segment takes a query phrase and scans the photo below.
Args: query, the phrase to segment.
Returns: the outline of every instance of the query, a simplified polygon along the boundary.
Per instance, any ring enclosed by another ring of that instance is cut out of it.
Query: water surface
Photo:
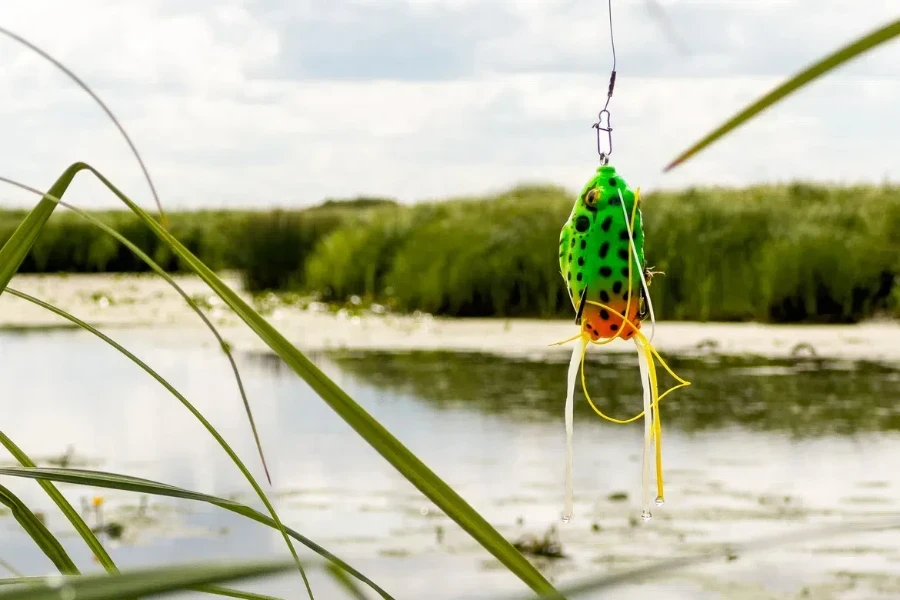
[[[575,448],[576,513],[572,523],[561,524],[564,453],[562,410],[566,364],[449,353],[345,353],[313,354],[314,361],[511,540],[557,535],[564,558],[533,558],[555,583],[632,567],[674,555],[728,547],[730,543],[860,518],[898,518],[900,419],[894,400],[900,388],[900,372],[895,365],[803,359],[785,360],[707,356],[667,360],[677,373],[694,384],[665,399],[662,413],[667,502],[646,525],[639,518],[641,423],[623,426],[602,422],[578,395]],[[357,566],[398,598],[502,598],[527,590],[396,472],[277,358],[255,352],[238,356],[275,484],[276,506],[285,522]],[[0,333],[0,357],[7,377],[2,402],[4,432],[43,464],[72,448],[71,465],[127,473],[262,506],[217,444],[178,402],[137,367],[87,333],[63,330]],[[721,560],[596,597],[637,598],[888,598],[900,593],[900,544],[895,533],[847,536]],[[105,491],[104,518],[124,524],[124,537],[110,544],[113,558],[123,567],[192,560],[286,556],[280,534],[209,506],[183,501],[151,499],[145,508],[135,494]],[[215,350],[183,343],[177,333],[147,335],[140,330],[120,330],[112,335],[172,381],[224,434],[261,482],[264,478],[226,358]],[[641,410],[635,357],[594,353],[587,367],[589,391],[601,409],[621,419]],[[3,482],[38,511],[84,569],[98,568],[35,483],[5,477]],[[27,574],[49,573],[53,568],[7,514],[1,518],[0,558]],[[251,589],[291,598],[303,597],[294,575],[245,585]],[[97,491],[63,484],[64,492],[78,507]],[[322,575],[312,574],[314,589],[327,598],[334,587]]]

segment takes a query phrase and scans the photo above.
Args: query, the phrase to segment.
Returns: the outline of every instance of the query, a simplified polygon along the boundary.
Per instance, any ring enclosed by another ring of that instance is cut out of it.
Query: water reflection
[[[663,401],[662,413],[666,426],[690,432],[736,425],[746,429],[766,431],[787,431],[800,436],[815,436],[829,433],[850,434],[865,431],[897,431],[900,427],[900,406],[894,401],[900,391],[900,370],[897,366],[868,362],[833,361],[814,358],[780,359],[710,355],[697,357],[666,357],[672,369],[693,385],[679,390]],[[412,395],[440,409],[460,407],[506,417],[514,421],[561,420],[566,364],[559,362],[534,362],[470,354],[423,352],[395,353],[361,353],[341,352],[328,355],[343,371],[376,388]],[[586,378],[593,402],[607,414],[626,419],[641,411],[640,385],[635,356],[595,352],[586,363]],[[581,418],[596,418],[579,388],[576,398],[576,413]],[[660,390],[676,383],[666,373],[660,373]]]

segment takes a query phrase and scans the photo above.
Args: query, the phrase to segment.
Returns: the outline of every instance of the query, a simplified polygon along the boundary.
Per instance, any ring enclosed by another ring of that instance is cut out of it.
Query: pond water
[[[641,424],[615,425],[599,420],[578,393],[575,426],[575,517],[566,525],[559,520],[563,501],[565,361],[532,362],[468,354],[343,352],[311,355],[317,364],[511,540],[557,535],[564,558],[533,557],[537,565],[556,584],[641,566],[673,556],[728,548],[732,543],[854,520],[900,518],[900,408],[895,402],[900,383],[898,365],[801,359],[795,361],[709,355],[666,358],[677,373],[693,383],[664,400],[662,413],[667,502],[648,524],[639,519]],[[272,495],[282,520],[360,569],[397,598],[464,599],[517,597],[528,590],[389,466],[288,369],[268,354],[237,354],[276,488]],[[125,473],[261,506],[235,466],[186,408],[136,366],[88,333],[62,330],[0,333],[0,360],[6,376],[0,403],[4,432],[44,466],[70,451],[69,465]],[[642,598],[886,598],[900,595],[900,540],[895,532],[849,535],[782,546],[757,554],[735,554],[589,597]],[[62,484],[60,488],[77,508],[100,492],[104,520],[124,525],[122,537],[107,543],[120,568],[194,560],[288,556],[279,533],[214,507],[185,501],[151,498]],[[229,365],[220,351],[184,343],[177,331],[150,336],[138,329],[122,329],[111,334],[165,376],[220,430],[263,484],[265,480]],[[641,399],[635,356],[597,353],[587,362],[588,385],[599,408],[620,418],[639,413]],[[3,476],[3,483],[43,516],[84,571],[100,569],[36,483]],[[6,512],[0,519],[0,559],[25,574],[49,574],[53,567]],[[234,585],[287,598],[305,597],[294,574]],[[318,598],[339,597],[327,575],[313,571],[311,581]]]

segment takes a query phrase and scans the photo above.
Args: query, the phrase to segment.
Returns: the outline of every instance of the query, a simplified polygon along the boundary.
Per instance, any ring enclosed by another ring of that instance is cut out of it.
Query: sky
[[[80,0],[31,0],[0,3],[0,25],[40,46],[83,78],[119,117],[146,161],[165,207],[170,209],[305,206],[330,198],[386,196],[409,202],[502,191],[520,183],[552,183],[577,191],[597,167],[596,138],[591,126],[604,102],[612,62],[606,0]],[[814,83],[674,171],[663,174],[662,168],[686,147],[779,82],[824,55],[900,15],[898,0],[612,0],[618,77],[610,108],[614,130],[612,163],[631,185],[645,190],[806,180],[831,184],[900,181],[900,40],[893,41]],[[142,206],[152,206],[152,195],[123,138],[96,104],[50,63],[8,38],[0,37],[0,174],[45,189],[72,161],[89,161]],[[72,187],[70,200],[85,208],[114,208],[119,201],[85,174]],[[31,206],[37,199],[14,189],[1,190],[0,205]]]

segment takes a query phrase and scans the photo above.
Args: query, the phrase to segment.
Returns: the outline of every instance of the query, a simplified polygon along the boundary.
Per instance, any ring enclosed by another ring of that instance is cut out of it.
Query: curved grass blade
[[[78,534],[83,539],[99,562],[109,574],[118,574],[119,570],[110,556],[94,533],[81,516],[49,480],[36,479],[38,483],[73,526]],[[0,442],[23,467],[36,467],[35,463],[4,433],[0,430]],[[220,595],[230,595],[241,592],[222,587],[199,587],[196,591]],[[20,576],[22,575],[4,561],[0,561],[1,565],[15,575]]]
[[[309,595],[313,597],[305,571],[283,525],[278,517],[274,508],[263,491],[244,464],[230,446],[206,418],[181,394],[164,378],[125,348],[92,326],[72,315],[48,303],[6,286],[4,290],[12,295],[32,302],[70,321],[101,339],[124,355],[154,378],[183,404],[215,439],[249,482],[266,507],[270,512],[284,539],[306,584]]]
[[[494,534],[490,537],[495,537],[494,543],[498,540],[502,540],[499,550],[510,556],[498,556],[502,562],[515,572],[516,570],[510,565],[510,561],[513,563],[518,563],[519,568],[517,574],[525,580],[532,579],[529,583],[532,587],[543,589],[547,588],[552,589],[552,587],[518,552],[495,531],[473,510],[464,503],[461,498],[457,497],[460,502],[463,502],[465,508],[477,517],[474,521],[474,525],[482,528],[486,526],[489,534]],[[7,30],[3,30],[3,32],[37,52],[45,58],[50,61],[69,76],[90,95],[94,98],[94,99],[106,112],[108,116],[112,119],[123,135],[128,143],[141,166],[158,206],[163,222],[164,227],[166,224],[166,219],[151,179],[147,170],[135,147],[131,142],[127,134],[115,118],[111,112],[100,99],[98,96],[91,91],[89,87],[85,84],[67,68],[53,58],[48,54],[22,38],[12,33]],[[481,537],[472,531],[464,524],[457,519],[458,522],[487,548],[493,553],[497,555],[496,549],[489,547]],[[25,241],[29,248],[34,239],[28,240],[26,235]],[[13,274],[18,267],[21,262],[21,257],[13,270]],[[4,273],[0,273],[0,282],[7,275]],[[4,267],[0,266],[0,271],[5,271]],[[2,251],[0,251],[0,260],[2,260]],[[37,217],[36,221],[40,221],[40,216]],[[2,283],[4,284],[8,283],[8,279]],[[98,172],[94,173],[102,178]],[[2,293],[2,286],[0,286],[0,293]],[[416,482],[412,482],[416,485],[421,488]],[[451,493],[451,500],[455,500],[452,495]],[[427,470],[423,463],[421,466]],[[442,505],[441,501],[436,503]],[[401,446],[404,451],[407,450]],[[252,313],[256,313],[250,309]],[[449,486],[446,487],[449,491]],[[68,185],[67,182],[64,187]],[[12,273],[8,275],[11,277]],[[383,455],[385,454],[379,450]]]
[[[900,529],[900,519],[847,523],[817,528],[799,533],[793,533],[767,537],[740,544],[732,544],[725,548],[704,553],[666,559],[644,566],[615,573],[587,579],[579,583],[572,584],[555,593],[538,596],[518,597],[519,600],[563,600],[583,596],[623,585],[631,585],[665,572],[710,562],[716,559],[726,558],[735,554],[741,556],[790,544],[805,542],[832,537],[843,534],[886,531],[893,529]]]
[[[227,597],[238,598],[244,600],[282,600],[281,598],[233,589],[221,586],[208,585],[203,585],[187,586],[185,590],[211,593]],[[19,576],[10,578],[0,578],[0,586],[18,585],[35,586],[42,586],[47,584],[48,578],[44,576]],[[53,581],[53,585],[56,585],[57,581]],[[56,599],[59,600],[59,594]]]
[[[295,567],[291,561],[220,563],[184,565],[135,570],[123,574],[82,576],[50,579],[44,578],[43,583],[27,585],[12,591],[0,591],[0,600],[56,600],[69,597],[81,600],[120,600],[153,597],[187,590],[199,585],[259,577],[287,571]]]
[[[185,589],[196,591],[245,600],[282,600],[281,598],[244,591],[226,587],[206,584],[202,585],[191,586]]]
[[[120,122],[110,109],[88,85],[73,72],[44,50],[20,36],[0,26],[0,32],[33,51],[54,65],[71,79],[95,101],[119,130],[140,166],[156,203],[164,227],[168,227],[168,222],[151,177],[136,147]],[[236,366],[227,345],[196,304],[168,277],[171,285],[182,294],[213,332],[231,362],[250,423],[266,476],[268,483],[272,485],[270,473],[265,458],[246,395]],[[40,191],[6,179],[7,182],[42,196]],[[160,269],[159,273],[166,277],[166,273]],[[137,249],[131,245],[133,251]],[[70,206],[71,210],[77,210]]]
[[[2,294],[11,279],[21,264],[57,204],[48,198],[43,198],[20,224],[0,250],[0,294]],[[244,464],[212,425],[182,396],[165,380],[141,362],[140,364],[153,376],[180,400],[204,426],[223,448],[256,492],[277,523],[306,585],[309,596],[313,599],[313,594],[299,558],[274,509],[264,492]],[[53,198],[60,199],[78,172],[89,167],[83,163],[75,163],[64,171],[47,193]],[[138,360],[126,350],[99,332],[95,332],[116,346],[121,352]],[[142,210],[138,209],[143,216],[161,230],[166,231]],[[56,307],[46,306],[50,310],[57,311]]]
[[[327,565],[326,570],[328,573],[345,592],[354,600],[367,600],[367,598],[359,586],[343,571],[333,565]]]
[[[93,167],[84,163],[75,163],[65,171],[48,191],[52,197],[61,198],[74,177],[81,169],[90,171],[125,204],[186,264],[218,294],[229,307],[349,425],[411,483],[512,572],[537,593],[553,593],[554,587],[523,555],[460,496],[328,377],[260,315],[223,282],[201,261]],[[39,202],[0,250],[0,294],[8,283],[31,246],[37,233],[52,213],[57,204],[45,197]]]
[[[0,27],[0,33],[27,47],[51,63],[70,78],[96,102],[119,130],[140,166],[155,201],[164,226],[168,227],[167,218],[164,212],[158,195],[149,172],[136,147],[122,125],[109,108],[90,87],[73,72],[48,53],[22,37],[5,28]]]
[[[79,215],[110,235],[128,248],[181,295],[190,307],[200,318],[215,337],[226,356],[232,369],[258,451],[268,483],[272,485],[270,473],[264,454],[260,438],[239,371],[230,348],[219,332],[193,299],[181,288],[167,272],[134,244],[114,229],[83,210],[59,199],[45,194],[38,189],[8,178],[0,177],[0,181],[4,182],[19,188],[47,198]]]
[[[150,480],[126,475],[99,471],[65,468],[46,468],[0,467],[0,475],[94,487],[183,499],[207,503],[242,516],[277,530],[278,528],[274,520],[253,508],[235,501],[197,492]],[[368,578],[345,562],[314,542],[290,528],[286,528],[290,536],[371,588],[385,600],[394,600],[390,595]]]
[[[900,35],[900,18],[868,34],[818,61],[754,102],[685,151],[664,168],[664,172],[668,172],[728,133],[748,121],[753,117],[808,83],[854,58],[895,37]]]
[[[199,591],[246,600],[283,600],[276,597],[237,590],[221,586],[210,585],[202,585],[190,586],[184,589],[192,591]],[[42,586],[47,584],[48,578],[44,576],[18,576],[9,578],[0,578],[0,586],[20,585],[31,586]],[[56,581],[53,581],[53,585],[56,585]]]
[[[176,254],[219,295],[226,304],[352,428],[410,482],[511,571],[536,592],[547,593],[555,591],[553,586],[526,558],[459,495],[365,410],[229,287],[209,268],[93,167],[82,163],[74,164],[92,173],[121,200]]]
[[[9,508],[13,516],[25,531],[60,571],[65,574],[80,574],[78,569],[58,540],[22,501],[15,494],[0,484],[0,502]]]
[[[19,576],[4,578],[0,578],[0,586],[11,585],[31,585],[44,583],[48,578],[45,576],[31,576],[17,575]]]
[[[55,487],[49,481],[37,480],[40,485],[69,521],[103,567],[110,573],[118,572],[114,562],[91,529],[76,510]],[[23,467],[36,467],[36,465],[4,432],[0,431],[0,442]]]
[[[0,585],[23,585],[39,583],[46,581],[46,576],[30,576],[18,575],[14,577],[0,578]]]
[[[155,201],[164,226],[168,226],[167,218],[149,172],[139,152],[120,122],[103,100],[82,80],[73,72],[48,53],[22,37],[0,26],[1,33],[22,44],[47,60],[69,77],[93,99],[107,115],[120,132],[131,150],[143,173]],[[94,534],[68,502],[57,492],[53,486],[45,482],[39,482],[51,498],[67,517],[92,550],[100,563],[111,573],[119,572],[113,561]],[[228,347],[215,328],[193,301],[166,273],[161,272],[175,288],[188,302],[213,332],[227,356],[234,372],[269,484],[272,484],[271,478],[243,385],[236,365]],[[28,457],[17,448],[15,453],[11,448],[16,446],[4,435],[7,447],[24,466],[33,465]],[[213,593],[232,592],[226,588],[219,588],[215,591],[207,590]]]
[[[173,286],[200,316],[217,337],[228,356],[243,396],[243,386],[235,363],[226,343],[212,324],[186,292],[154,261],[126,238],[88,213],[61,200],[48,196],[51,200],[77,213],[96,225],[130,249],[155,271]],[[370,587],[387,600],[394,600],[389,594],[361,573],[311,540],[286,527],[290,536],[339,566]],[[99,549],[101,562],[107,561],[114,568],[112,561],[94,534],[78,514],[58,491],[46,480],[38,479],[39,484],[53,490],[63,504],[57,503],[60,508],[67,512],[63,505],[67,506],[75,520],[70,519],[83,537],[90,536],[95,544],[90,545]],[[75,317],[53,306],[7,286],[6,291],[17,297],[36,304],[68,320],[81,328],[84,324]],[[37,467],[7,436],[0,432],[0,440],[20,462],[24,467]],[[0,180],[41,195],[41,192],[22,183],[0,177]],[[260,516],[264,520],[254,519],[277,529],[276,521]],[[249,414],[246,397],[244,394],[245,406]],[[96,330],[90,329],[91,333],[100,334]],[[100,338],[108,341],[101,333]]]
[[[106,570],[111,573],[117,573],[118,569],[106,550],[79,514],[52,483],[45,481],[38,481],[38,483],[69,521]],[[0,279],[3,283],[0,287],[0,295],[4,291],[6,285],[15,273],[25,256],[21,251],[22,247],[12,247],[6,244],[0,249]],[[34,467],[35,463],[4,433],[0,431],[0,442],[19,463],[26,467]],[[24,252],[27,253],[37,234],[25,226],[32,214],[29,214],[12,235],[26,244]],[[32,223],[41,223],[44,221],[32,221]]]
[[[14,567],[11,564],[4,560],[0,558],[0,567],[2,567],[6,570],[13,575],[17,577],[21,577],[24,575]]]
[[[18,226],[8,240],[0,249],[0,295],[5,290],[6,286],[18,270],[21,264],[40,232],[44,224],[52,213],[56,205],[50,199],[42,199]],[[67,188],[81,167],[76,164],[68,168],[57,180],[47,193],[51,196],[59,199]]]

